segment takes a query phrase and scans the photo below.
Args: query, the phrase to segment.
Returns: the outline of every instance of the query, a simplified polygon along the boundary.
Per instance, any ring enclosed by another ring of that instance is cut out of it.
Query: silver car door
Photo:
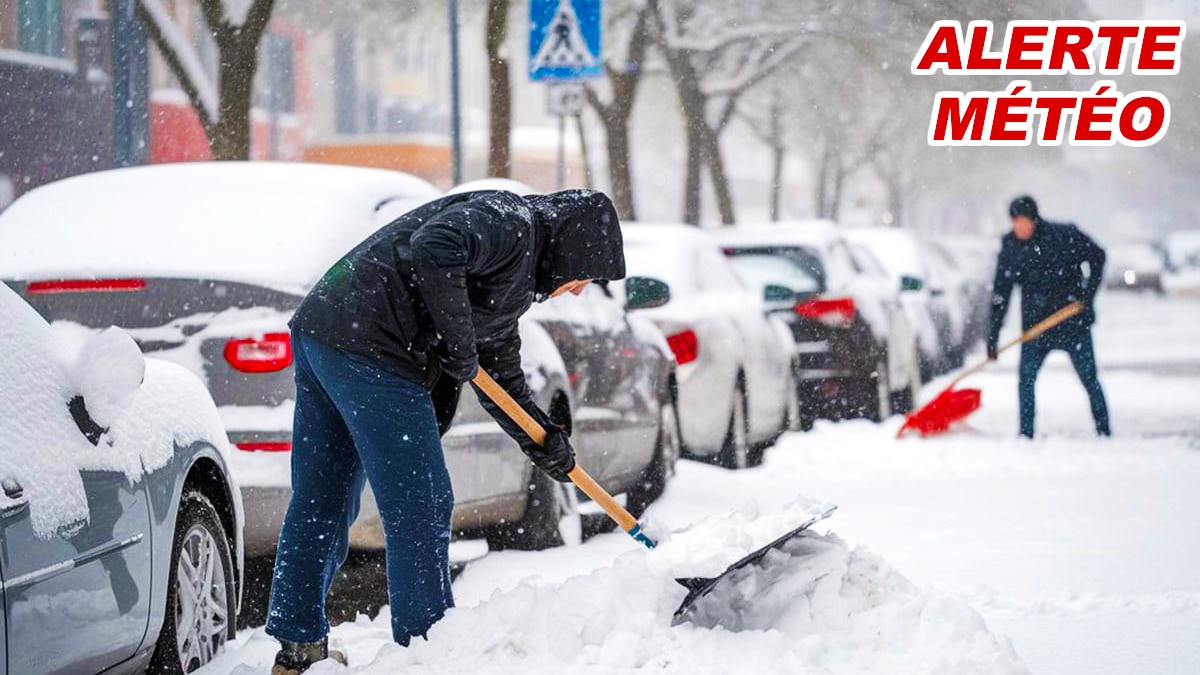
[[[89,521],[44,537],[33,531],[23,487],[13,476],[0,476],[4,497],[0,504],[0,560],[3,566],[5,612],[7,616],[7,661],[13,673],[96,673],[132,657],[146,634],[150,603],[151,549],[145,480],[131,485],[123,472],[85,471],[81,472],[88,505]]]

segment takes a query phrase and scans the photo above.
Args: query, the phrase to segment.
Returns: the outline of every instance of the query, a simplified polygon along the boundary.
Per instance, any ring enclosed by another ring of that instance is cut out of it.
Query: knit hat
[[[1010,218],[1015,218],[1019,216],[1024,216],[1036,220],[1038,216],[1038,208],[1036,202],[1032,196],[1028,195],[1022,195],[1013,200],[1010,204],[1009,209]]]

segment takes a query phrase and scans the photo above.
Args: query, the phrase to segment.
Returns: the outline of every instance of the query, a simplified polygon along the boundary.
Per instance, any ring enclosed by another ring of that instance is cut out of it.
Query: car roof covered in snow
[[[722,246],[731,247],[786,246],[814,246],[822,248],[838,237],[839,230],[833,222],[826,220],[814,220],[810,221],[796,221],[767,224],[752,224],[718,228],[711,230],[714,237]]]
[[[206,162],[138,167],[99,172],[58,181],[36,189],[16,200],[0,217],[0,278],[18,280],[128,276],[201,278],[243,282],[302,292],[339,258],[369,234],[402,213],[441,195],[438,190],[426,181],[404,173],[345,166],[272,162]]]
[[[522,196],[541,193],[528,185],[516,180],[504,178],[485,178],[466,182],[452,188],[446,193],[450,195],[475,191],[496,190],[510,192]]]
[[[876,228],[848,228],[842,232],[847,240],[860,243],[868,247],[891,277],[898,279],[903,276],[910,276],[924,280],[928,278],[928,270],[921,254],[918,241],[911,231],[899,228],[874,227]]]

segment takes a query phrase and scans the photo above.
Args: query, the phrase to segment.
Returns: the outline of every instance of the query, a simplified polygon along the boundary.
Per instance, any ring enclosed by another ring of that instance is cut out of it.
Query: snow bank
[[[38,536],[48,538],[60,530],[82,527],[88,520],[87,502],[80,470],[120,471],[133,485],[145,474],[167,466],[177,446],[204,440],[225,453],[229,452],[222,422],[205,387],[193,376],[178,365],[142,358],[131,338],[116,327],[88,338],[81,332],[59,333],[56,340],[44,320],[9,288],[0,283],[0,409],[6,412],[0,423],[0,475],[16,477],[28,494],[31,523]],[[106,430],[95,447],[90,444],[69,414],[68,403],[81,394],[93,419]]]
[[[357,673],[616,673],[646,671],[681,673],[894,673],[1001,674],[1026,672],[1016,654],[989,632],[979,615],[960,601],[915,586],[877,556],[862,549],[851,550],[835,535],[810,535],[795,541],[786,553],[774,554],[763,574],[738,589],[744,609],[722,619],[741,631],[684,624],[672,629],[671,618],[685,594],[673,577],[718,574],[730,563],[827,507],[803,500],[775,513],[759,514],[753,503],[726,515],[704,520],[670,538],[653,551],[631,550],[608,567],[558,583],[532,579],[469,608],[454,608],[431,632],[429,639],[406,649],[380,640],[389,622],[386,610],[371,623],[362,617],[352,630],[338,630]],[[249,662],[236,652],[223,656],[209,672],[251,672]],[[267,640],[258,633],[240,646],[267,656]],[[316,675],[345,671],[329,662],[312,671]],[[247,665],[225,671],[237,661]]]

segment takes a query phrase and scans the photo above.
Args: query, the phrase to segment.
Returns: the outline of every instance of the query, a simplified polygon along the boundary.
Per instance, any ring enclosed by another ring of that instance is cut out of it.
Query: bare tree
[[[250,152],[250,114],[254,77],[258,63],[258,46],[271,15],[275,0],[248,0],[241,2],[214,0],[195,0],[219,52],[218,69],[215,84],[203,67],[191,44],[183,35],[160,0],[139,0],[138,11],[154,43],[196,110],[210,146],[213,158],[219,160],[247,160]]]
[[[656,41],[667,62],[678,93],[686,127],[687,151],[683,221],[698,225],[700,218],[702,169],[708,169],[723,224],[733,224],[736,215],[719,141],[734,115],[741,97],[772,74],[793,60],[806,45],[810,37],[827,28],[811,18],[810,3],[804,1],[758,0],[736,3],[706,3],[695,0],[647,0],[655,18]]]
[[[489,69],[489,145],[488,176],[508,178],[511,174],[511,90],[509,64],[503,49],[508,31],[509,0],[487,0],[485,40]]]
[[[647,4],[627,2],[609,10],[606,30],[612,43],[620,42],[623,48],[619,51],[608,49],[605,64],[609,94],[607,101],[595,85],[585,85],[586,98],[604,127],[608,159],[610,194],[619,215],[626,219],[636,219],[630,156],[630,123],[639,85],[646,71],[647,52],[651,41],[651,10]]]

